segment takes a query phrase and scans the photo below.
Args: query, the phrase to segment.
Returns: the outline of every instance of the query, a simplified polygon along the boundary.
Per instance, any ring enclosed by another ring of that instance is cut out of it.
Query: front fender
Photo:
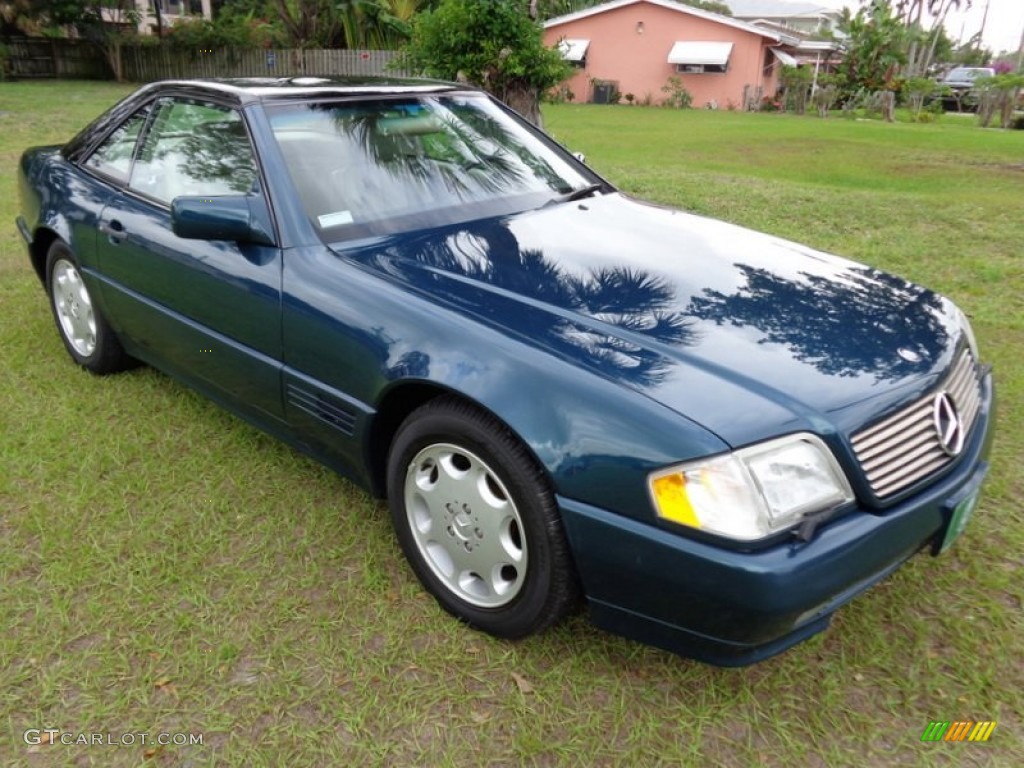
[[[498,417],[529,447],[549,475],[558,494],[638,518],[652,519],[645,478],[651,469],[728,449],[715,435],[641,393],[533,345],[528,340],[473,319],[324,248],[292,249],[285,254],[283,323],[286,372],[290,371],[351,400],[335,403],[342,409],[352,406],[365,415],[359,417],[347,461],[370,466],[375,412],[396,387],[426,385],[463,396]]]
[[[489,329],[478,329],[474,334],[494,351],[487,361],[462,361],[472,375],[443,375],[437,382],[482,406],[506,424],[529,447],[550,476],[557,494],[648,522],[654,517],[647,491],[647,474],[665,465],[725,451],[729,447],[711,432],[635,391],[560,360],[519,342],[490,337]]]

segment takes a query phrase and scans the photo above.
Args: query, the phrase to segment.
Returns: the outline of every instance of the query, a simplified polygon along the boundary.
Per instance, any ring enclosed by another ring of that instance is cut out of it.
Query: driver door
[[[263,195],[250,139],[241,113],[228,107],[185,97],[166,97],[152,105],[142,140],[135,153],[127,183],[102,211],[99,224],[98,251],[105,301],[122,334],[137,353],[214,395],[225,397],[244,409],[282,417],[280,389],[281,351],[281,253],[277,247],[224,241],[208,241],[178,238],[171,230],[170,204],[177,196]]]

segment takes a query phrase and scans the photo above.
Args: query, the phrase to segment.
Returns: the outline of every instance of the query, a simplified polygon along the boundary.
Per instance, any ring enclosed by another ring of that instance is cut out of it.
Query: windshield
[[[353,103],[322,103],[270,106],[267,110],[273,132],[307,215],[328,241],[397,232],[466,220],[475,216],[504,214],[528,209],[589,186],[598,180],[522,125],[487,98],[478,94],[447,94]]]
[[[991,75],[994,70],[990,70],[983,68],[958,68],[951,71],[945,78],[948,81],[961,81],[972,80]]]

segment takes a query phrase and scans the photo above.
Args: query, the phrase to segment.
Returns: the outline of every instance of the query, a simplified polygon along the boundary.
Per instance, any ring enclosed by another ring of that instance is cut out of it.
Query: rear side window
[[[85,166],[116,181],[127,182],[130,173],[132,160],[138,137],[149,114],[148,105],[132,115],[105,140],[85,161]]]

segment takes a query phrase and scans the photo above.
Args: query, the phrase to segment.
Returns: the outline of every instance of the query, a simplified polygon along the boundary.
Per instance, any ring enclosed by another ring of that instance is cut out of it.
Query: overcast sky
[[[997,53],[1003,50],[1016,51],[1020,43],[1022,31],[1024,27],[1024,0],[972,0],[971,10],[951,11],[946,24],[949,33],[954,42],[962,38],[965,42],[980,29],[986,5],[988,2],[988,12],[983,41],[984,45]],[[848,6],[855,11],[859,6],[858,0],[813,0],[824,6],[834,8]]]

